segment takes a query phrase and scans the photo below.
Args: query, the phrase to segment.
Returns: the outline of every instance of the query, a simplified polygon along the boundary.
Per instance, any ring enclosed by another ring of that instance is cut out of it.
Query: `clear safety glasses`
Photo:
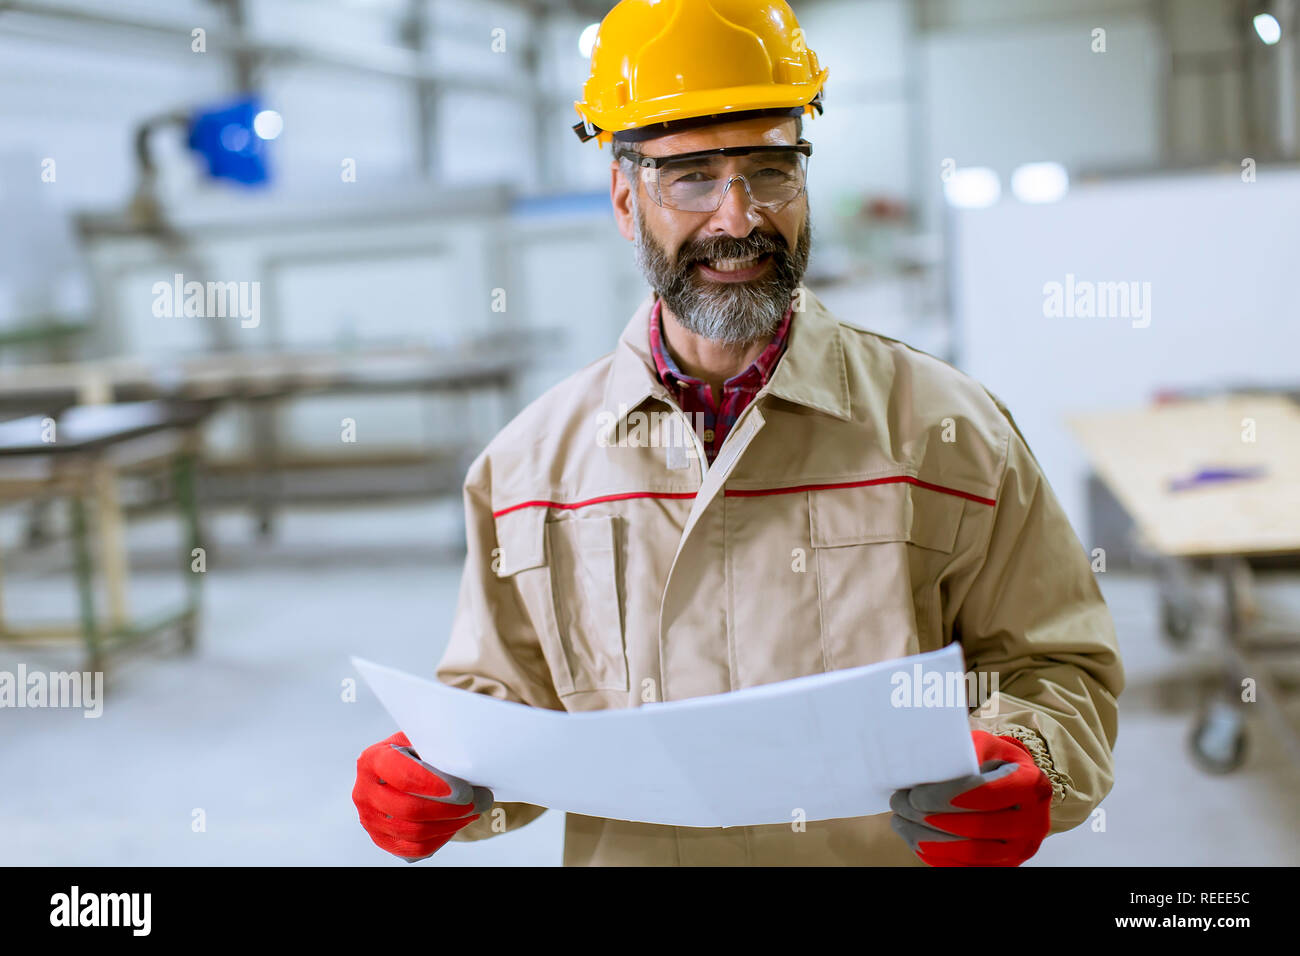
[[[765,208],[780,208],[799,196],[805,190],[807,162],[812,150],[812,143],[800,139],[796,145],[776,145],[728,147],[660,157],[648,157],[624,148],[615,150],[616,159],[626,158],[639,165],[643,182],[650,197],[660,206],[688,212],[714,212],[720,207],[727,192],[737,179],[742,183],[754,205]]]

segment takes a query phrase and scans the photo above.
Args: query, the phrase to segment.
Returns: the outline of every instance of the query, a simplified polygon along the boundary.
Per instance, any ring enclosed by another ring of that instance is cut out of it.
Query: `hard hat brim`
[[[576,100],[574,106],[580,116],[598,130],[614,133],[680,120],[714,116],[723,117],[727,114],[760,110],[803,107],[811,104],[822,90],[829,71],[824,68],[814,79],[794,90],[790,84],[761,84],[700,91],[687,91],[636,103],[621,108],[605,109]]]

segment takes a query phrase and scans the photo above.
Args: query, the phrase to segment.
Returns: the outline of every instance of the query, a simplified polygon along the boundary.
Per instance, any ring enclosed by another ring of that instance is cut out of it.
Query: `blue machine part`
[[[272,116],[276,121],[273,127],[278,135],[278,115],[263,110],[256,97],[247,97],[231,103],[196,110],[190,117],[187,145],[204,159],[210,176],[215,179],[225,179],[248,185],[266,184],[270,178],[267,163],[268,150],[267,143],[275,135],[264,135],[268,128],[267,117]]]

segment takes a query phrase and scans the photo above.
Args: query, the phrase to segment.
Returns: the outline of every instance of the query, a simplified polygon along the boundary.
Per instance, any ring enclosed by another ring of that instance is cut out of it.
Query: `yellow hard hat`
[[[619,139],[643,139],[691,124],[682,121],[719,121],[780,112],[797,115],[822,111],[822,91],[829,71],[821,68],[785,0],[621,0],[601,22],[591,56],[591,72],[575,108],[582,120],[573,127],[583,141],[595,138],[601,146],[619,134]]]

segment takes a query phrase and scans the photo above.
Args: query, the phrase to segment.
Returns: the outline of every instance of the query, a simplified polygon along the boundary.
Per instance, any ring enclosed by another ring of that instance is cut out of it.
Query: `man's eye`
[[[791,175],[790,170],[781,168],[771,167],[756,171],[751,177],[756,179],[763,178],[773,180],[781,180],[788,179]]]
[[[692,171],[673,176],[672,183],[678,183],[682,182],[689,183],[708,182],[712,177],[708,174],[701,171]]]

